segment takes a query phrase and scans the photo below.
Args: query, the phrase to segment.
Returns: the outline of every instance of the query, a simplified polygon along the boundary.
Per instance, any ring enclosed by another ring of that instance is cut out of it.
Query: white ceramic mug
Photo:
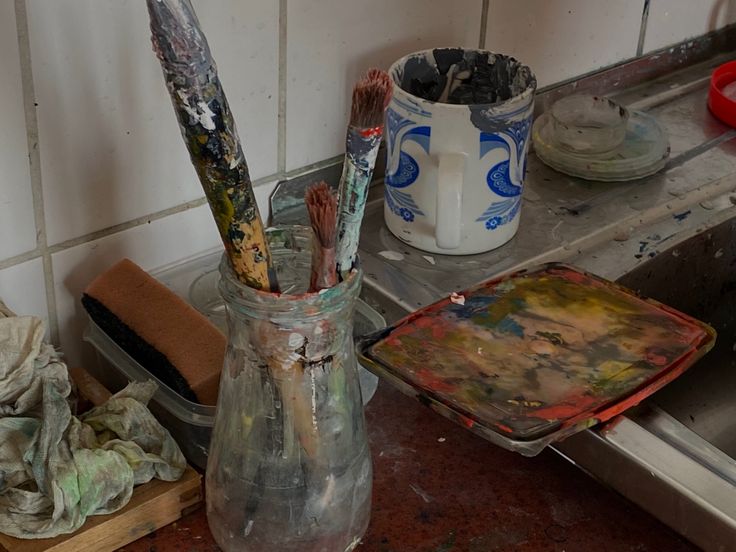
[[[409,54],[393,64],[389,71],[394,84],[393,96],[387,112],[385,136],[388,156],[385,183],[385,221],[391,232],[401,240],[424,251],[452,255],[472,254],[491,250],[504,244],[514,236],[518,228],[521,197],[532,118],[536,80],[531,70],[511,57],[480,50],[452,48],[441,48]],[[492,87],[483,87],[484,82],[492,82]]]

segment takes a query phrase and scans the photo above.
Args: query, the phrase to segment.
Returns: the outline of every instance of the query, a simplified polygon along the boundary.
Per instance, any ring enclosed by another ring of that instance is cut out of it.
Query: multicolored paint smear
[[[369,129],[357,129],[349,126],[347,134],[345,159],[341,181],[346,182],[340,195],[338,227],[337,232],[338,237],[337,246],[337,263],[338,271],[342,274],[347,274],[353,267],[356,258],[360,236],[360,230],[368,193],[370,182],[375,164],[379,147],[382,137],[383,127],[377,127]]]
[[[716,333],[708,326],[654,302],[639,298],[614,284],[563,265],[555,264],[485,284],[462,294],[464,301],[446,299],[408,317],[364,352],[384,372],[412,386],[431,401],[446,406],[453,413],[441,412],[471,428],[477,423],[514,440],[536,439],[570,425],[586,426],[621,412],[621,399],[630,407],[642,399],[641,389],[646,385],[649,393],[657,389],[656,380],[668,381],[711,347]],[[608,408],[610,415],[601,412]]]
[[[247,165],[230,109],[217,73],[217,69],[190,0],[147,0],[154,49],[161,63],[166,83],[190,157],[202,185],[229,258],[238,277],[244,284],[257,289],[279,291],[272,265],[263,226],[254,195]]]
[[[387,72],[374,68],[368,70],[353,88],[350,119],[347,131],[344,163],[338,191],[338,206],[336,260],[337,272],[345,279],[354,267],[357,256],[361,226],[369,188],[381,140],[383,135],[384,113],[392,95],[392,84]]]

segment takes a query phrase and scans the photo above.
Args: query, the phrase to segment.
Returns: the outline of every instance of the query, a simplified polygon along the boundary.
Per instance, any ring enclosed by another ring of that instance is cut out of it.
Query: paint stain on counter
[[[426,503],[430,503],[433,499],[427,492],[420,488],[417,484],[411,483],[409,485],[410,489]]]
[[[688,210],[681,213],[675,213],[672,215],[674,219],[678,222],[682,222],[686,219],[692,214],[692,210]]]

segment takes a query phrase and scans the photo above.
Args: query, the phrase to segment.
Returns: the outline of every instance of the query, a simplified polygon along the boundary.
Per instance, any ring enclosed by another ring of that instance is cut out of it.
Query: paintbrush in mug
[[[365,208],[369,186],[383,133],[384,113],[391,97],[392,83],[387,73],[378,69],[370,69],[353,89],[350,122],[347,130],[345,159],[338,194],[339,200],[337,230],[336,260],[338,273],[344,278],[354,266],[358,249],[360,229]]]
[[[279,291],[262,222],[255,199],[247,165],[231,112],[218,76],[216,66],[190,0],[147,0],[154,49],[161,63],[166,83],[189,154],[205,193],[233,269],[241,282],[256,289]]]
[[[332,287],[338,283],[336,268],[336,237],[337,199],[326,182],[322,181],[306,189],[305,201],[314,235],[312,250],[312,259],[310,285],[310,291],[319,291],[323,289]]]

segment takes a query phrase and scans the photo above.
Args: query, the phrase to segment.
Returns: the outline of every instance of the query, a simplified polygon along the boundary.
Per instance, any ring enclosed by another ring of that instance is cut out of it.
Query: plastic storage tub
[[[92,375],[110,390],[116,392],[132,381],[154,380],[160,386],[149,405],[150,410],[171,433],[190,463],[202,469],[206,467],[208,449],[212,427],[214,423],[215,407],[202,405],[186,400],[162,382],[132,358],[121,348],[88,316],[88,323],[82,338],[91,344],[97,352],[98,362],[88,368]],[[185,300],[190,286],[199,276],[216,268],[222,251],[210,252],[152,272],[155,277]],[[356,309],[354,334],[358,336],[368,334],[386,326],[382,316],[364,302],[359,300]],[[368,402],[375,392],[378,378],[359,366],[360,381],[364,404]]]

